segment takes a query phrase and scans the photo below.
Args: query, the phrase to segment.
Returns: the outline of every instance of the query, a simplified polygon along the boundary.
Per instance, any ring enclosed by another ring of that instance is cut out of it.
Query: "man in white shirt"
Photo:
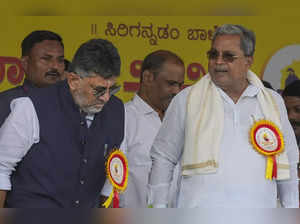
[[[179,207],[277,207],[277,190],[283,207],[299,207],[297,175],[298,151],[295,136],[289,122],[282,98],[275,92],[265,88],[256,75],[249,70],[252,64],[255,47],[255,36],[253,32],[239,25],[226,24],[218,28],[213,37],[211,49],[208,53],[208,69],[209,73],[194,85],[183,90],[175,97],[168,108],[161,127],[154,141],[150,154],[153,162],[149,182],[149,203],[156,207],[167,207],[167,196],[174,167],[179,161],[182,166],[182,176],[178,203]]]
[[[140,80],[140,88],[138,92],[131,101],[125,104],[125,136],[121,148],[126,151],[129,165],[129,173],[128,186],[126,190],[120,197],[122,207],[140,208],[147,207],[147,190],[148,178],[151,167],[150,149],[154,139],[159,129],[166,110],[173,97],[180,91],[184,82],[184,78],[185,68],[182,59],[172,52],[164,50],[158,50],[147,55],[142,64]],[[172,192],[169,196],[169,203],[175,206],[177,191],[177,172],[172,183]]]

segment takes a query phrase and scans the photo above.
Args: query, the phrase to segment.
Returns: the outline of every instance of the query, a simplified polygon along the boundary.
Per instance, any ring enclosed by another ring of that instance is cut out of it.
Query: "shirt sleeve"
[[[290,168],[290,179],[277,181],[279,196],[282,206],[286,208],[299,208],[299,193],[298,184],[297,165],[299,161],[299,152],[295,135],[293,130],[289,122],[286,109],[283,102],[282,98],[279,96],[277,97],[281,116],[282,130],[284,137],[285,145],[285,149],[287,152]]]
[[[150,156],[152,161],[152,165],[151,172],[149,177],[148,192],[148,204],[154,207],[167,207],[169,191],[172,180],[174,168],[180,159],[182,154],[184,141],[185,107],[186,109],[186,97],[188,93],[188,88],[177,95],[172,101],[167,110],[161,127],[155,139],[150,152]]]
[[[11,186],[10,177],[11,173],[16,170],[17,163],[21,161],[33,144],[39,142],[39,123],[32,101],[27,97],[23,97],[15,99],[11,103],[11,112],[3,124],[0,129],[0,190],[11,190]]]

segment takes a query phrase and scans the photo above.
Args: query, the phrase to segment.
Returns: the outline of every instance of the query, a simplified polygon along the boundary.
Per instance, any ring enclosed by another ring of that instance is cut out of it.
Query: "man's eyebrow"
[[[183,84],[185,82],[183,81],[184,82],[179,82],[174,80],[165,80],[170,83]]]
[[[92,86],[92,88],[98,91],[103,90],[104,90],[108,87],[100,86],[94,86],[96,87]]]

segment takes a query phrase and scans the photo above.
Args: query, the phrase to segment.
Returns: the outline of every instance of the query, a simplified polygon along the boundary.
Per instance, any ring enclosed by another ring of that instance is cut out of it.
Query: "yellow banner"
[[[81,43],[92,38],[103,38],[112,41],[119,50],[122,62],[121,75],[119,79],[122,89],[118,96],[125,102],[129,100],[138,88],[139,82],[139,73],[141,62],[146,55],[155,50],[162,49],[171,50],[183,58],[186,68],[185,84],[189,85],[200,79],[207,71],[207,62],[206,53],[209,49],[213,31],[219,26],[225,23],[241,24],[253,30],[257,36],[255,59],[252,70],[261,76],[264,80],[269,81],[276,90],[284,88],[291,81],[300,78],[300,32],[298,28],[300,23],[300,17],[198,17],[147,17],[143,16],[123,17],[5,17],[0,22],[1,31],[0,54],[0,92],[21,84],[24,76],[20,66],[21,43],[24,37],[34,30],[46,29],[56,32],[62,36],[65,46],[65,55],[67,59],[71,60],[74,53]]]

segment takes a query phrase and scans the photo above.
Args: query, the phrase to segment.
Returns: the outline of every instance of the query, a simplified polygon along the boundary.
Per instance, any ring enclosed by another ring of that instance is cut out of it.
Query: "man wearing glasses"
[[[148,204],[158,207],[166,207],[168,191],[174,167],[179,161],[182,166],[182,176],[178,207],[277,207],[277,190],[283,207],[299,207],[297,175],[298,152],[296,140],[289,122],[282,98],[275,92],[264,87],[261,81],[250,69],[255,49],[255,36],[253,32],[239,25],[231,25],[227,24],[218,28],[213,37],[211,49],[208,53],[208,69],[209,73],[194,85],[183,90],[175,97],[168,108],[161,127],[151,149],[152,167],[149,182]]]
[[[36,89],[26,97],[15,99],[11,104],[12,111],[0,130],[0,187],[1,205],[5,202],[7,207],[26,208],[24,207],[46,208],[65,207],[69,208],[78,207],[90,207],[98,204],[99,192],[103,186],[106,178],[104,155],[107,150],[119,147],[123,138],[124,126],[124,107],[122,102],[113,95],[119,88],[116,84],[116,79],[120,74],[120,57],[116,48],[108,41],[100,39],[93,39],[81,45],[74,57],[67,75],[67,80],[43,89]]]

